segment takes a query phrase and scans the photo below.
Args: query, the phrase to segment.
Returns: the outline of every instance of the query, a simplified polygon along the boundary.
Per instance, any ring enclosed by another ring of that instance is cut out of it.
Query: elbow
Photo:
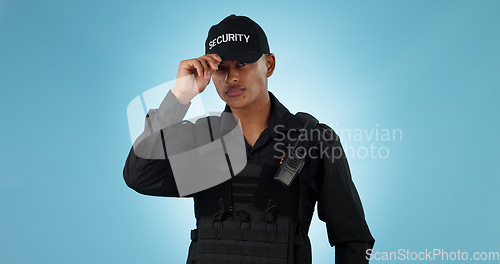
[[[165,172],[166,169],[162,167],[158,167],[156,171],[152,172],[149,170],[140,170],[136,168],[137,163],[127,161],[123,171],[123,178],[127,186],[133,190],[140,194],[152,196],[177,197],[179,196],[173,177],[173,175],[169,177],[168,173]]]
[[[126,163],[123,170],[123,178],[127,186],[132,189],[138,192],[139,192],[140,188],[139,183],[137,180],[137,175],[134,174],[136,173],[132,173],[130,172],[128,164]]]
[[[155,195],[149,191],[148,190],[140,180],[140,175],[136,173],[128,171],[126,165],[123,172],[123,178],[127,187],[128,187],[136,192],[140,194],[147,195]]]
[[[127,186],[135,191],[139,193],[143,193],[142,189],[144,184],[141,180],[142,176],[142,171],[137,169],[137,166],[139,161],[137,157],[134,152],[133,148],[132,147],[125,163],[123,170],[123,178]]]

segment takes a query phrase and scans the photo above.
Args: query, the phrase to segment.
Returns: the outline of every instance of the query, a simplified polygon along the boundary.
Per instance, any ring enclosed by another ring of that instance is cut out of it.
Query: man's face
[[[269,55],[262,55],[260,59],[253,63],[243,63],[236,61],[225,60],[220,63],[217,71],[213,73],[212,78],[220,98],[228,104],[231,108],[238,109],[243,109],[255,104],[263,105],[266,101],[267,95],[267,77],[271,76],[274,69],[274,54]]]

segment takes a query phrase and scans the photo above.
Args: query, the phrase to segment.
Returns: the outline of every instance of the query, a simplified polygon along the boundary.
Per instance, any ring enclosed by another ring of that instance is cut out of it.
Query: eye
[[[224,65],[218,65],[218,67],[217,71],[225,70],[225,69]]]
[[[243,67],[247,65],[249,63],[243,62],[238,62],[238,67]]]

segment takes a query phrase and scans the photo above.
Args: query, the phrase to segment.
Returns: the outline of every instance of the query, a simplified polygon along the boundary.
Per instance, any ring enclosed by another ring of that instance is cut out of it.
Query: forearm
[[[368,241],[363,241],[361,242],[354,242],[338,245],[335,246],[335,264],[361,264],[369,262],[367,252],[367,250],[372,249],[375,241],[366,242]]]
[[[191,103],[184,104],[180,103],[174,94],[171,89],[167,94],[158,109],[150,109],[145,119],[145,125],[143,133],[136,139],[133,145],[136,156],[146,159],[163,159],[167,158],[165,155],[163,132],[162,130],[169,129],[174,125],[182,121]]]
[[[126,161],[123,172],[123,176],[127,186],[141,194],[157,196],[179,197],[177,188],[170,164],[168,159],[160,159],[156,160],[148,159],[144,159],[136,156],[132,148]]]

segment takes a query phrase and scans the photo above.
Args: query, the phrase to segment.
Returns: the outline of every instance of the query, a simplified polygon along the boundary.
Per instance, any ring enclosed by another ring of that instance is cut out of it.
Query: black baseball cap
[[[205,54],[215,53],[219,55],[222,60],[233,60],[241,62],[252,63],[256,61],[264,54],[270,53],[270,51],[266,35],[261,27],[256,22],[245,16],[237,16],[233,14],[223,19],[219,24],[211,26],[205,45]]]

